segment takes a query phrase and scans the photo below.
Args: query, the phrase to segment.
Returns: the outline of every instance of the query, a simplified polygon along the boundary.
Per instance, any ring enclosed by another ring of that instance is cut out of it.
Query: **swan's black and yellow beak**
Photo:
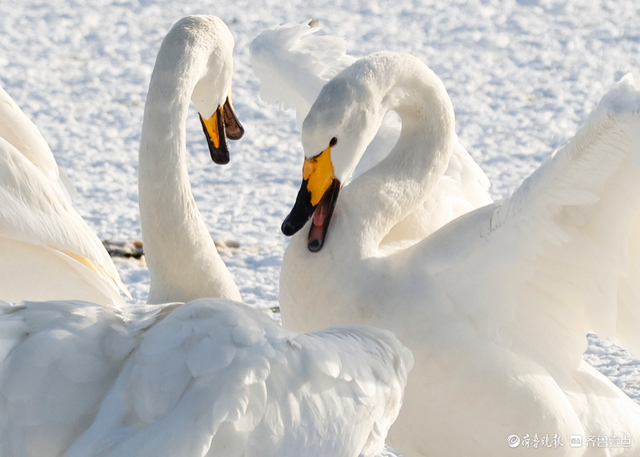
[[[229,153],[226,139],[237,140],[243,136],[244,132],[244,128],[240,123],[234,111],[230,95],[223,105],[219,106],[210,119],[204,119],[200,114],[200,118],[207,141],[212,159],[215,163],[223,165],[229,163]]]
[[[283,223],[281,229],[286,236],[291,236],[299,231],[307,222],[313,216],[308,238],[308,249],[313,252],[319,251],[323,245],[341,186],[340,181],[335,177],[331,158],[331,145],[319,155],[310,159],[306,159],[303,168],[303,181],[292,210]]]

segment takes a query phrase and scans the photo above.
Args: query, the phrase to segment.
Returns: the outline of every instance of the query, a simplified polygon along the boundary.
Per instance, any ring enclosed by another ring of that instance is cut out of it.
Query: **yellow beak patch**
[[[303,170],[303,179],[307,181],[307,189],[311,195],[311,203],[314,207],[319,203],[322,197],[330,186],[335,178],[333,166],[331,160],[331,147],[328,147],[319,155],[309,159],[305,159]]]
[[[222,106],[216,110],[211,118],[205,119],[201,117],[203,125],[205,129],[209,139],[214,143],[215,148],[220,148],[220,143],[221,137],[220,126],[221,124],[218,119],[222,110]]]

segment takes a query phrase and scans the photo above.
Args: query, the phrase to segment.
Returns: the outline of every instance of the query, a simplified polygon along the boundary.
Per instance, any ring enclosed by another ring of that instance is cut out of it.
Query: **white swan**
[[[230,273],[221,259],[196,205],[191,189],[186,163],[186,123],[190,99],[194,102],[203,125],[213,160],[224,165],[229,159],[225,137],[236,139],[242,136],[243,130],[234,114],[230,93],[233,63],[232,56],[234,42],[230,32],[221,20],[214,18],[198,27],[200,38],[185,24],[172,30],[160,50],[152,76],[144,115],[139,160],[139,203],[145,256],[150,275],[150,288],[148,303],[161,303],[218,297],[240,300],[240,294]],[[195,48],[188,50],[190,41]]]
[[[0,363],[0,453],[3,457],[192,456],[216,455],[311,456],[371,456],[381,451],[387,430],[399,411],[411,355],[389,332],[362,326],[328,330],[306,334],[287,331],[268,316],[248,306],[224,299],[201,299],[181,305],[147,305],[118,310],[110,307],[70,301],[31,302],[0,308],[0,330],[3,336]]]
[[[179,456],[340,456],[373,455],[381,451],[387,431],[400,410],[403,390],[413,357],[390,332],[359,326],[305,334],[286,331],[273,320],[254,308],[222,298],[205,298],[182,304],[148,305],[121,309],[78,302],[53,301],[0,306],[0,454],[4,457]],[[198,106],[216,161],[227,161],[223,116],[239,136],[239,124],[230,115],[231,104],[225,103],[231,84],[233,38],[223,22],[214,16],[189,16],[176,23],[161,45],[150,86],[140,151],[140,201],[147,254],[156,296],[204,293],[235,296],[239,293],[214,247],[210,252],[215,262],[180,263],[184,255],[167,244],[177,243],[199,260],[195,247],[208,246],[200,229],[205,230],[192,198],[184,165],[184,118],[190,98]],[[212,282],[201,288],[194,284],[194,291],[180,289],[171,277],[169,287],[156,282],[171,274],[171,267],[163,269],[163,255],[188,270],[196,279],[207,273],[216,276],[219,289]],[[154,185],[172,219],[145,208],[153,201],[148,187]],[[176,195],[161,189],[165,183]],[[188,240],[176,240],[174,232]],[[147,179],[155,171],[155,181]]]
[[[51,150],[40,133],[4,89],[0,88],[0,295],[6,301],[60,299],[80,299],[105,304],[126,305],[119,291],[130,296],[106,250],[99,239],[72,206],[69,191],[75,191],[64,175],[60,173]]]
[[[297,231],[285,253],[281,275],[281,310],[284,327],[306,332],[326,326],[362,323],[390,329],[413,351],[416,362],[406,390],[404,407],[388,438],[391,445],[409,455],[545,455],[637,455],[640,451],[640,407],[582,359],[588,331],[616,339],[636,354],[640,352],[640,89],[629,74],[606,95],[578,134],[529,177],[509,199],[475,210],[455,220],[412,247],[387,255],[378,246],[389,230],[417,206],[444,173],[455,142],[453,108],[441,80],[418,59],[399,53],[383,53],[360,59],[325,85],[303,124],[302,139],[305,155],[302,186],[293,210],[282,226],[286,235]],[[388,110],[396,110],[402,121],[402,135],[386,159],[340,191],[340,182],[350,175]],[[573,448],[569,444],[570,435],[606,436],[607,449]],[[563,447],[533,450],[523,447],[536,436],[562,439]],[[608,448],[609,436],[621,439],[632,447]],[[511,434],[521,441],[520,446],[511,450],[506,441]]]
[[[290,23],[265,30],[251,42],[251,56],[254,73],[260,78],[261,84],[260,90],[261,98],[269,103],[279,102],[285,107],[295,107],[299,128],[325,83],[357,59],[347,54],[345,40],[318,34],[319,27],[311,27],[308,23],[298,24]],[[380,244],[388,251],[414,244],[458,216],[492,202],[488,192],[489,179],[456,138],[447,168],[432,191],[425,198],[423,203],[392,228]],[[353,172],[354,179],[381,161],[391,150],[399,138],[401,126],[394,113],[388,113],[383,120],[379,129]]]

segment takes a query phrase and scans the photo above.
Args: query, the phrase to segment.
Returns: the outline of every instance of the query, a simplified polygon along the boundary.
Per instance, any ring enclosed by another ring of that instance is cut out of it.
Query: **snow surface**
[[[327,34],[346,38],[351,55],[360,56],[386,49],[412,53],[425,61],[443,80],[453,100],[460,140],[491,178],[494,198],[507,195],[554,150],[569,139],[606,90],[625,73],[640,70],[640,2],[635,0],[571,1],[537,0],[504,1],[316,0],[308,3],[298,0],[171,1],[151,0],[84,0],[12,1],[0,1],[0,83],[42,131],[60,164],[77,187],[76,208],[103,239],[140,238],[137,190],[137,156],[146,90],[159,45],[172,24],[185,14],[202,13],[219,15],[228,25],[236,40],[233,101],[246,133],[242,141],[231,143],[231,164],[222,168],[211,163],[195,110],[188,125],[189,163],[194,195],[214,239],[236,247],[221,249],[222,256],[234,275],[246,302],[261,308],[277,308],[279,269],[287,242],[279,229],[295,198],[301,177],[302,150],[293,112],[283,112],[259,100],[259,84],[250,67],[249,42],[265,28],[281,23],[316,18]],[[592,337],[585,358],[640,402],[640,362],[612,343]],[[145,302],[149,277],[141,261],[118,261],[119,271],[137,302]]]

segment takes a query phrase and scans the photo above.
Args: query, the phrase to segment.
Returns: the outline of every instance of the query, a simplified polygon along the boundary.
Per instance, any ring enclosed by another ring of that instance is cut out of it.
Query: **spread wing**
[[[4,89],[0,86],[0,137],[4,139],[11,144],[39,169],[64,196],[69,202],[76,192],[74,186],[58,166],[51,150],[41,133]]]
[[[629,74],[605,95],[597,108],[574,138],[558,150],[507,199],[469,214],[443,228],[424,244],[421,254],[433,256],[428,268],[445,284],[459,313],[481,322],[498,324],[501,336],[521,354],[526,354],[546,367],[578,367],[586,345],[585,333],[594,332],[600,336],[614,338],[636,355],[640,355],[640,149],[640,89]],[[438,242],[446,238],[455,240],[456,255],[445,252],[449,248]]]

